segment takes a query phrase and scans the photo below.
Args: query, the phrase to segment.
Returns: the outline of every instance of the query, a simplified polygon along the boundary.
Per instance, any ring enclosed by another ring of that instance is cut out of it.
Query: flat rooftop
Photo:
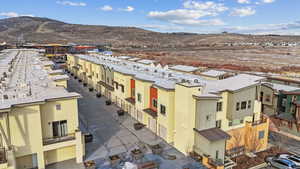
[[[61,75],[49,77],[49,73],[44,67],[53,64],[53,62],[46,60],[39,54],[38,50],[18,49],[11,49],[3,51],[0,58],[2,58],[0,61],[1,72],[0,77],[0,109],[5,109],[9,108],[14,105],[31,103],[38,102],[43,102],[52,99],[72,97],[80,97],[79,93],[71,93],[67,91],[62,87],[57,87],[54,81],[55,80],[63,78],[65,79],[69,78],[65,75]]]
[[[117,72],[121,73],[125,75],[129,75],[136,79],[144,81],[153,83],[154,86],[169,90],[174,90],[176,84],[180,84],[191,87],[196,86],[202,87],[202,89],[199,93],[199,96],[203,95],[216,96],[217,93],[225,90],[232,91],[238,90],[253,85],[258,84],[260,80],[265,78],[257,76],[245,74],[241,74],[221,80],[208,80],[200,75],[196,75],[184,72],[180,72],[169,69],[166,69],[159,66],[140,64],[142,63],[135,62],[128,60],[118,59],[118,58],[99,55],[75,55],[75,57],[95,63],[100,65],[104,65]]]

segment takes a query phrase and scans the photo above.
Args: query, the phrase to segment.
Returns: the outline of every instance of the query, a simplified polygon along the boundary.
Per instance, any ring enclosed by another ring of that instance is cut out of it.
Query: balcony
[[[135,105],[135,98],[129,97],[130,98],[126,98],[125,100],[130,103],[134,105]]]
[[[143,111],[148,114],[154,118],[157,118],[158,115],[156,111],[155,111],[150,108],[146,108],[148,109],[144,109]]]
[[[248,123],[252,123],[252,126],[255,126],[260,125],[266,123],[267,123],[268,119],[264,116],[262,115],[260,119],[252,122],[246,122]]]
[[[61,137],[45,138],[43,140],[43,145],[47,145],[63,142],[73,140],[75,140],[75,133],[71,133],[73,134],[70,134],[66,136]]]

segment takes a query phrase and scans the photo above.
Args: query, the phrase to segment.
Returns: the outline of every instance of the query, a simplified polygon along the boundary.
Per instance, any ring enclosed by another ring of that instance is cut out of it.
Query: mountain
[[[265,71],[272,71],[272,72],[296,70],[300,72],[300,46],[294,47],[279,46],[271,47],[273,46],[253,45],[248,43],[275,42],[300,42],[300,36],[259,35],[252,35],[234,34],[225,32],[221,34],[204,34],[186,33],[182,32],[178,33],[163,33],[155,32],[133,27],[118,27],[95,25],[88,25],[72,24],[46,18],[32,17],[15,17],[0,20],[0,42],[16,43],[20,39],[33,43],[55,43],[100,44],[111,44],[115,54],[124,55],[131,55],[143,58],[154,59],[159,61],[163,64],[183,64],[197,66],[205,66],[209,67],[242,70]]]
[[[179,48],[203,46],[209,46],[217,43],[236,42],[248,42],[277,41],[283,41],[287,40],[292,41],[300,41],[300,37],[286,36],[257,36],[233,34],[207,34],[203,35],[190,33],[162,33],[145,30],[133,27],[118,27],[95,25],[89,25],[71,24],[47,18],[31,17],[24,16],[22,17],[18,17],[3,19],[0,20],[0,42],[3,41],[14,43],[21,37],[27,42],[46,43],[88,43],[99,44],[108,43],[113,45],[113,47],[120,48],[167,48]]]

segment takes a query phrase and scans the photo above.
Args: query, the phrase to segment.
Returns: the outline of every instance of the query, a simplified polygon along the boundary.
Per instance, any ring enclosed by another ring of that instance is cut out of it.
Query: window
[[[141,94],[139,93],[138,92],[137,97],[138,101],[141,102]]]
[[[164,105],[160,105],[160,113],[164,115],[166,114],[166,107]]]
[[[61,105],[59,104],[56,105],[56,110],[61,110]]]
[[[156,108],[157,108],[157,100],[156,99],[152,99],[152,106]]]
[[[238,101],[236,104],[236,111],[239,111],[240,107],[240,103]]]
[[[124,92],[124,86],[121,86],[121,90],[123,94]]]
[[[96,73],[96,77],[98,80],[99,75],[100,74]]]
[[[221,120],[217,120],[216,122],[216,126],[217,128],[221,128],[221,125],[222,121]]]
[[[53,137],[63,137],[68,135],[67,128],[67,121],[65,120],[61,121],[52,122],[52,125]]]
[[[259,131],[259,139],[263,139],[265,134],[265,131]]]
[[[219,157],[219,151],[217,149],[216,154],[216,158],[218,161]]]
[[[217,112],[223,111],[222,110],[222,102],[217,102]]]
[[[248,109],[252,108],[251,107],[251,100],[249,100],[248,103]]]
[[[115,83],[116,85],[116,90],[118,90],[119,85],[117,84],[119,83]]]
[[[244,101],[241,103],[241,108],[242,110],[246,109],[247,103],[248,102]]]
[[[233,125],[232,121],[229,121],[228,125],[231,126]]]
[[[241,118],[240,123],[243,124],[244,122],[243,118],[242,120]]]

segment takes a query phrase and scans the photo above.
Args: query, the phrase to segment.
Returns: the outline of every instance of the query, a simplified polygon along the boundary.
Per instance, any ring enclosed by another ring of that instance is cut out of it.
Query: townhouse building
[[[266,82],[262,87],[262,92],[267,93],[265,99],[262,101],[266,102],[269,101],[269,103],[265,105],[261,112],[268,115],[272,121],[273,125],[272,131],[279,132],[283,132],[293,137],[300,137],[300,104],[299,106],[300,100],[300,88],[292,86],[281,84]],[[272,93],[270,92],[272,87]]]
[[[113,102],[129,114],[139,122],[144,124],[151,130],[183,153],[187,155],[192,152],[198,154],[202,157],[204,164],[211,168],[229,168],[233,166],[225,163],[229,163],[231,157],[247,152],[255,152],[267,149],[269,120],[263,116],[261,112],[263,105],[261,99],[261,87],[263,79],[265,78],[251,75],[243,74],[232,76],[224,76],[210,79],[205,76],[197,75],[190,73],[157,67],[152,64],[147,64],[135,62],[128,59],[123,59],[98,55],[67,55],[67,61],[68,69],[73,75],[78,76],[77,72],[81,72],[85,71],[80,65],[91,63],[95,65],[99,75],[104,73],[104,78],[99,80],[97,84],[101,83],[101,90],[98,91],[104,94]],[[109,90],[109,94],[103,93]]]
[[[45,169],[46,165],[76,158],[76,163],[81,163],[84,155],[84,143],[82,135],[79,129],[77,99],[81,96],[77,93],[69,92],[64,88],[67,86],[61,84],[63,80],[58,82],[53,79],[57,76],[63,76],[62,71],[55,70],[51,70],[51,62],[46,60],[35,50],[17,49],[19,50],[6,50],[0,54],[0,136],[0,150],[0,168],[5,169],[25,169],[34,168]]]

